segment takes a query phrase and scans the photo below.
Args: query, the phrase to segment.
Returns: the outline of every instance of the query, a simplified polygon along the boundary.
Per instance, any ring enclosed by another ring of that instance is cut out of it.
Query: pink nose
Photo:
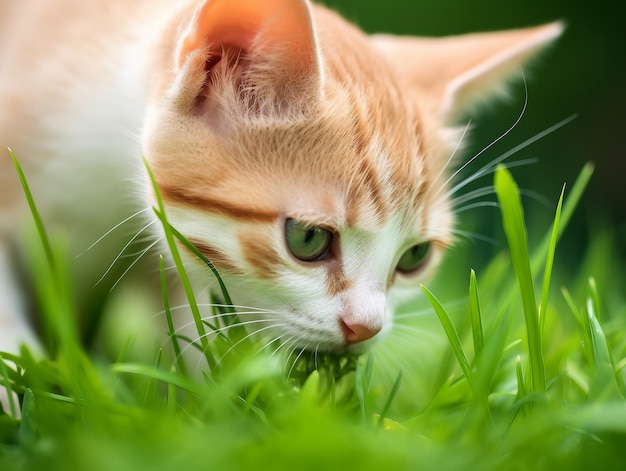
[[[358,343],[369,339],[375,336],[380,331],[380,327],[372,327],[356,323],[355,324],[347,323],[341,318],[340,323],[345,342],[349,345]]]

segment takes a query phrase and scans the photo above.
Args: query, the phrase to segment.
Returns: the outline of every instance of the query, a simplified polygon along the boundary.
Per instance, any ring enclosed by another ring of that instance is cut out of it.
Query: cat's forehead
[[[428,169],[414,124],[399,120],[392,136],[389,129],[390,123],[381,126],[355,119],[353,112],[342,117],[336,114],[329,118],[285,127],[249,127],[228,145],[230,155],[238,154],[236,160],[241,162],[251,178],[257,181],[251,185],[264,185],[266,191],[274,195],[272,199],[279,212],[314,225],[325,225],[330,227],[355,226],[375,227],[384,224],[393,214],[409,219],[423,208],[428,179]]]

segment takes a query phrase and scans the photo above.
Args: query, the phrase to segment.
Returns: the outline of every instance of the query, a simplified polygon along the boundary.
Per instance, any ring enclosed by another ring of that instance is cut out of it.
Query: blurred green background
[[[584,163],[591,161],[597,165],[594,177],[574,220],[562,240],[561,249],[566,256],[563,262],[574,270],[579,262],[573,254],[584,253],[587,243],[599,230],[608,231],[614,237],[620,259],[626,261],[626,184],[624,180],[626,141],[626,17],[622,2],[606,1],[587,2],[580,0],[515,0],[506,2],[490,0],[322,0],[368,32],[388,32],[406,35],[436,36],[531,26],[561,19],[569,26],[556,46],[532,68],[528,82],[528,109],[522,121],[511,134],[480,159],[483,164],[546,128],[574,114],[579,117],[565,127],[520,152],[514,159],[537,158],[537,163],[512,170],[521,187],[538,193],[544,200],[528,197],[525,202],[529,231],[540,233],[550,221],[563,182],[571,185]],[[482,110],[479,115],[472,117],[474,128],[467,154],[471,156],[504,132],[517,118],[524,102],[524,87],[520,82],[512,91],[512,99]],[[471,230],[499,238],[499,219],[495,208],[482,208],[469,211],[461,216],[461,225]],[[474,266],[501,247],[477,242]],[[491,176],[480,181],[481,186],[491,184]]]

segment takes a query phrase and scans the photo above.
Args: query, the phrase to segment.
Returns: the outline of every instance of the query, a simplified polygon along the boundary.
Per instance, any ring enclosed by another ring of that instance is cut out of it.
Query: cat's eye
[[[315,261],[323,259],[328,255],[333,236],[332,232],[326,229],[320,227],[307,225],[293,219],[286,219],[286,242],[289,249],[294,256],[300,260],[305,261]]]
[[[402,273],[411,273],[416,271],[423,266],[427,259],[430,252],[431,244],[430,242],[425,242],[413,246],[404,252],[397,264],[397,270]]]

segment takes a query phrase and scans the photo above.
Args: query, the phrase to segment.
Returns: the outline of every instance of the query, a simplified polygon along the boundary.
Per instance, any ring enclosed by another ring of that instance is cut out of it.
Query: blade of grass
[[[542,345],[533,279],[530,264],[527,242],[526,228],[519,190],[510,173],[501,165],[496,172],[494,184],[500,205],[503,221],[503,225],[510,251],[511,259],[518,282],[519,289],[521,294],[526,327],[532,392],[545,392],[545,369],[542,350]]]
[[[150,179],[157,202],[158,208],[154,208],[154,212],[161,221],[164,233],[174,262],[189,303],[195,325],[201,344],[204,357],[210,370],[214,372],[217,362],[213,357],[210,348],[207,335],[193,290],[185,269],[169,223],[167,222],[163,200],[154,175],[146,160],[144,158],[144,164]]]
[[[578,308],[569,291],[564,287],[561,288],[562,295],[577,324],[578,329],[582,340],[583,352],[589,365],[594,365],[594,357],[592,347],[592,343],[590,330],[587,316],[583,309]]]
[[[570,190],[568,196],[563,205],[557,232],[557,242],[568,224],[585,191],[594,172],[594,165],[588,162],[581,170]],[[553,235],[553,231],[549,231],[544,236],[534,253],[531,263],[533,273],[537,273],[546,259]]]
[[[587,300],[587,318],[594,361],[595,376],[591,386],[591,394],[599,399],[605,399],[605,394],[612,398],[617,398],[624,399],[623,392],[619,386],[619,382],[616,377],[616,370],[605,335],[599,320],[600,306],[600,302],[598,290],[594,278],[589,278],[589,294]]]
[[[17,417],[17,409],[16,400],[9,375],[8,368],[3,360],[2,356],[0,354],[0,386],[4,387],[7,394],[9,409],[9,411],[12,417]]]
[[[160,266],[161,289],[166,318],[168,327],[168,331],[175,357],[175,363],[178,371],[185,376],[187,375],[187,371],[185,363],[181,353],[181,349],[179,344],[174,325],[170,306],[167,286],[165,272],[165,268],[163,256],[160,256],[159,262]]]
[[[231,314],[228,316],[220,316],[226,325],[235,326],[228,330],[228,337],[242,342],[238,346],[250,346],[251,340],[246,334],[245,328],[239,324],[238,318],[232,305],[232,301],[228,291],[218,271],[209,259],[205,256],[175,228],[171,226],[163,217],[162,222],[169,225],[169,228],[177,239],[204,263],[211,270],[217,281],[223,298],[224,305],[218,308],[219,314],[226,313]],[[226,339],[221,330],[213,326],[212,330],[219,330],[219,335]]]
[[[546,313],[550,284],[559,231],[561,214],[562,207],[565,189],[565,185],[564,185],[561,192],[557,206],[554,220],[553,229],[545,265],[542,287],[539,311],[540,327],[540,331],[544,333]]]
[[[484,338],[480,305],[476,275],[474,270],[471,270],[470,275],[470,289],[469,293],[470,313],[474,346],[474,352],[475,358],[481,357],[484,347]]]
[[[169,229],[172,231],[173,235],[199,258],[203,261],[212,272],[216,278],[220,287],[221,294],[224,298],[225,304],[224,308],[228,309],[230,313],[235,311],[232,305],[232,301],[225,285],[219,273],[211,261],[205,256],[175,228],[169,224],[169,223],[164,217],[161,221],[169,225]]]
[[[50,334],[53,347],[58,343],[55,353],[62,369],[67,372],[63,379],[66,388],[77,401],[98,405],[110,397],[110,393],[100,380],[93,363],[89,362],[79,340],[70,275],[68,265],[60,262],[67,259],[64,247],[60,245],[53,246],[47,233],[31,192],[26,176],[15,155],[9,150],[16,169],[36,227],[39,240],[38,246],[34,246],[30,252],[33,273],[37,274],[35,281],[35,287],[39,294],[45,328]],[[42,248],[45,255],[43,258],[36,255]]]
[[[19,430],[19,438],[20,442],[27,446],[32,446],[36,443],[37,437],[37,421],[35,403],[35,397],[31,389],[26,389],[24,396],[24,401],[22,409],[22,417]]]
[[[557,233],[557,242],[568,225],[575,210],[578,205],[594,171],[594,165],[588,162],[581,170],[570,190],[567,199],[565,199],[560,217],[560,222]],[[547,258],[549,249],[553,235],[553,227],[543,236],[536,250],[535,248],[531,261],[531,271],[535,277],[544,265]],[[512,301],[517,291],[513,284],[505,292],[506,294],[502,297],[503,301],[499,304],[503,306],[509,305]]]
[[[460,338],[450,316],[441,303],[430,290],[423,285],[421,287],[435,311],[443,328],[454,355],[462,371],[472,390],[474,385],[473,376],[471,368],[464,351],[462,345]]]
[[[385,420],[392,403],[398,392],[400,388],[402,380],[402,370],[400,370],[396,379],[381,411],[378,420],[377,424],[382,428],[384,425]]]
[[[41,241],[47,261],[50,267],[55,271],[56,263],[50,240],[46,231],[41,217],[36,205],[29,185],[24,172],[16,157],[10,148],[8,149],[14,165],[17,171],[19,179],[31,213],[33,217],[39,237]]]
[[[170,371],[165,371],[159,368],[143,364],[126,363],[116,364],[111,365],[111,370],[115,373],[120,374],[122,373],[136,375],[162,382],[166,384],[175,386],[180,389],[190,392],[199,396],[205,395],[210,390],[201,383],[192,380]]]
[[[355,384],[357,395],[359,399],[362,423],[364,424],[369,423],[367,419],[369,411],[369,406],[368,401],[371,384],[373,368],[373,356],[368,353],[365,368],[361,362],[357,362],[355,374],[356,376]]]
[[[148,378],[148,382],[145,388],[143,403],[147,405],[153,403],[156,397],[157,387],[157,381],[153,378]],[[161,363],[162,359],[162,351],[160,348],[157,353],[156,357],[153,363],[154,368],[158,368]]]

